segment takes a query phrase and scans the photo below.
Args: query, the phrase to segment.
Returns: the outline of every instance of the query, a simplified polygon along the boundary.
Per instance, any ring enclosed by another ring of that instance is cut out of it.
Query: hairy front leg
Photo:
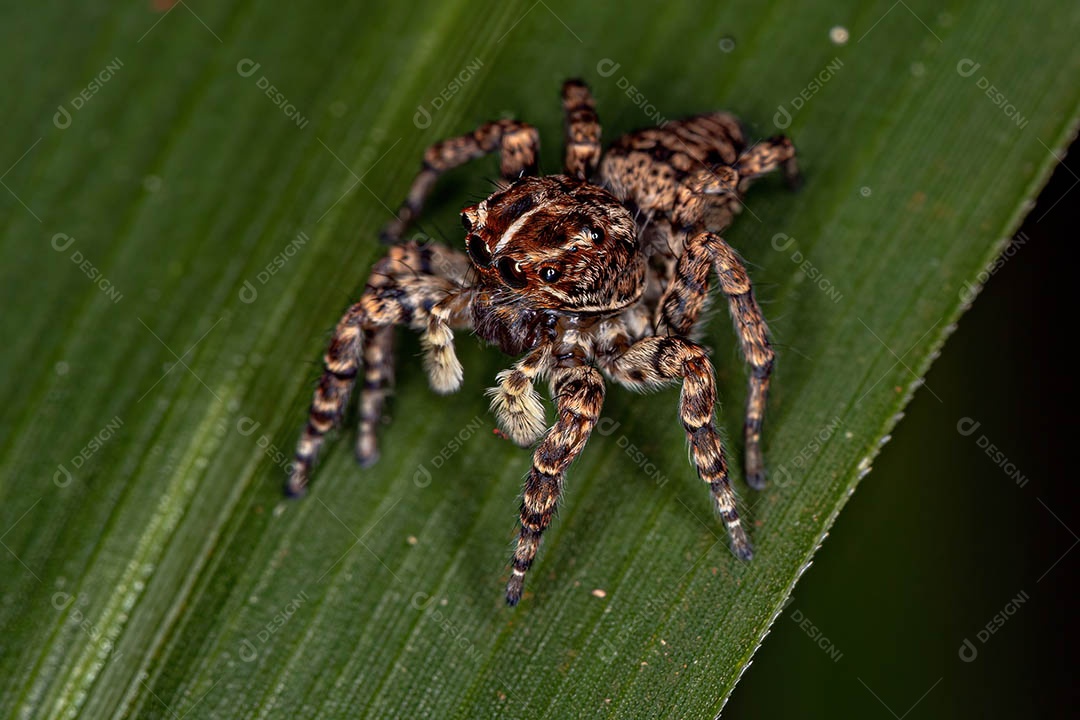
[[[368,467],[378,460],[377,431],[394,379],[394,330],[391,325],[364,330],[362,348],[364,374],[359,411],[359,424],[356,442],[356,456],[361,467]],[[394,293],[404,283],[415,283],[417,278],[431,276],[444,279],[458,285],[463,285],[470,263],[465,254],[438,243],[419,244],[414,241],[390,247],[386,256],[376,263],[369,278],[368,289],[390,288],[387,293]],[[426,308],[420,307],[421,316]]]
[[[371,352],[365,346],[365,341],[374,342],[376,348],[385,349],[386,336],[381,333],[392,331],[393,325],[406,325],[418,330],[428,327],[431,310],[457,287],[451,280],[428,275],[395,277],[384,274],[374,276],[359,301],[348,309],[338,323],[323,358],[324,368],[309,410],[308,422],[298,443],[286,488],[288,494],[298,496],[304,493],[326,435],[340,423],[359,372],[361,357]],[[372,461],[377,454],[374,438],[374,421],[382,408],[381,399],[374,404],[361,398],[361,434],[358,440],[358,455],[362,463]],[[392,357],[387,352],[368,370],[381,377]],[[376,384],[384,389],[381,378]]]
[[[471,160],[499,151],[501,176],[506,180],[515,180],[523,174],[536,175],[539,152],[539,135],[536,129],[527,123],[506,119],[483,124],[471,133],[441,141],[432,145],[425,151],[421,170],[415,178],[405,200],[399,209],[396,218],[387,224],[380,235],[384,243],[396,243],[418,214],[440,175]]]
[[[727,467],[720,438],[714,423],[716,392],[713,368],[703,347],[685,338],[670,336],[658,336],[640,340],[610,364],[608,371],[617,382],[633,389],[641,390],[658,387],[679,379],[683,381],[680,402],[680,417],[688,439],[693,460],[701,479],[709,485],[715,508],[726,527],[734,555],[748,561],[752,556],[752,546],[738,515],[734,491],[730,486]]]
[[[375,263],[370,273],[367,287],[380,287],[397,283],[404,278],[416,278],[428,276],[449,281],[458,286],[465,286],[471,265],[470,260],[465,253],[438,242],[426,242],[408,241],[388,248],[385,256]]]
[[[337,324],[331,342],[323,357],[324,369],[310,406],[307,423],[297,446],[286,487],[286,493],[293,497],[303,495],[326,434],[338,424],[346,406],[357,375],[362,343],[363,327],[369,321],[367,304],[362,300],[349,308]]]
[[[562,490],[565,471],[582,450],[599,417],[604,397],[604,385],[600,373],[592,366],[581,365],[567,368],[557,368],[552,371],[551,391],[557,406],[557,420],[534,453],[533,464],[526,482],[520,513],[521,529],[512,561],[512,569],[506,592],[507,603],[512,606],[517,604],[521,597],[525,575],[535,559],[543,533],[550,524]]]

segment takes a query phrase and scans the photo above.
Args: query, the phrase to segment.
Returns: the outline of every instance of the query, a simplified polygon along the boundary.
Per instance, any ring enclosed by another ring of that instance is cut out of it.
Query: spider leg
[[[464,285],[471,266],[469,259],[464,253],[437,242],[420,243],[409,241],[389,248],[386,255],[373,266],[368,283],[369,287],[377,287],[401,277],[430,276],[449,280],[458,285]]]
[[[530,445],[543,435],[546,428],[544,407],[533,383],[547,374],[553,361],[550,346],[543,344],[523,358],[510,369],[501,371],[496,377],[498,385],[487,390],[486,394],[491,398],[490,407],[496,417],[498,425],[514,443],[523,447]]]
[[[565,82],[562,88],[562,102],[564,117],[564,170],[565,174],[585,180],[594,173],[601,157],[601,129],[593,98],[587,85],[581,79],[573,79]]]
[[[565,471],[582,450],[600,414],[604,396],[604,383],[599,371],[587,364],[573,367],[555,369],[552,374],[551,389],[557,405],[557,420],[534,453],[532,468],[526,481],[520,515],[521,529],[512,561],[512,573],[507,585],[506,594],[507,603],[512,606],[517,604],[521,597],[525,575],[534,560],[544,531],[551,522],[562,488]]]
[[[411,269],[411,261],[431,263],[440,258],[448,263],[439,274],[452,275],[460,264],[460,254],[443,247],[408,245],[396,248],[374,267],[371,279],[359,301],[350,307],[339,321],[324,356],[324,370],[313,397],[306,427],[298,443],[286,488],[287,493],[294,496],[303,494],[326,434],[340,423],[358,374],[361,357],[365,359],[365,391],[360,403],[360,430],[357,442],[357,458],[364,465],[372,464],[377,456],[375,430],[392,376],[392,326],[407,325],[418,331],[427,328],[432,309],[459,287],[451,278]],[[458,325],[467,325],[467,317],[451,314],[447,320]]]
[[[711,221],[710,227],[727,227],[736,213],[740,202],[737,189],[740,183],[740,177],[734,168],[724,165],[700,167],[677,186],[675,206],[672,215],[674,227],[683,228],[681,232],[671,232],[672,236],[685,244],[689,229],[702,227],[703,221]]]
[[[364,325],[375,325],[369,317],[370,297],[366,292],[362,300],[349,308],[337,324],[330,344],[324,355],[324,369],[310,406],[307,424],[297,446],[286,487],[286,493],[292,496],[301,496],[305,491],[311,470],[316,460],[326,434],[338,424],[348,401],[357,374]]]
[[[703,347],[685,338],[674,336],[658,336],[638,340],[605,368],[616,382],[635,390],[645,390],[661,386],[679,378],[683,380],[680,402],[680,416],[688,438],[693,460],[701,479],[709,484],[715,507],[726,527],[734,554],[741,559],[748,560],[752,557],[752,546],[737,514],[735,493],[730,486],[722,444],[714,423],[716,392],[713,368]]]
[[[687,244],[676,266],[676,272],[660,305],[661,320],[676,335],[685,335],[690,332],[708,298],[708,284],[710,273],[714,267],[722,290],[727,299],[742,353],[751,370],[748,385],[748,395],[744,429],[745,434],[746,478],[749,486],[761,490],[766,482],[761,447],[761,432],[767,395],[775,356],[768,339],[768,329],[754,295],[748,274],[735,252],[720,236],[710,232],[702,232],[693,237]]]
[[[533,126],[518,121],[506,119],[483,124],[471,133],[443,140],[428,147],[424,154],[422,168],[413,181],[406,199],[398,210],[397,217],[386,225],[381,234],[382,241],[391,244],[399,241],[409,225],[418,214],[440,175],[449,170],[496,151],[500,152],[502,177],[507,180],[515,180],[522,175],[536,175],[539,152],[539,134]]]
[[[798,168],[795,149],[790,139],[784,136],[775,136],[754,145],[740,156],[735,166],[741,179],[740,190],[745,189],[745,184],[750,180],[780,167],[789,187],[796,188],[801,184],[801,175]]]
[[[391,326],[364,329],[362,345],[364,376],[359,412],[359,425],[356,443],[356,456],[362,468],[375,464],[378,458],[376,431],[382,416],[386,398],[390,393],[394,380],[394,332]],[[375,265],[368,283],[368,289],[398,285],[401,278],[422,275],[432,275],[450,280],[456,283],[464,283],[469,264],[467,255],[436,243],[421,245],[411,242],[392,247],[384,258]]]
[[[370,467],[377,461],[379,456],[376,433],[377,428],[382,416],[386,398],[390,392],[394,379],[394,330],[392,326],[377,327],[363,330],[362,352],[364,375],[359,412],[359,425],[355,449],[357,460],[362,468]]]

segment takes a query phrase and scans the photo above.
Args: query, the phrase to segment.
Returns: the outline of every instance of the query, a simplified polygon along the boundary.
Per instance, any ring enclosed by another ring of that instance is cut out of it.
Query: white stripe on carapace
[[[523,214],[508,227],[498,242],[492,253],[493,254],[500,252],[516,233],[524,224],[530,216],[539,211],[543,207],[542,205],[528,211]]]

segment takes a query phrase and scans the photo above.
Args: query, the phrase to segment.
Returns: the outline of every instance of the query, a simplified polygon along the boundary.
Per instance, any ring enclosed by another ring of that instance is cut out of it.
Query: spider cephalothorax
[[[488,392],[497,423],[519,445],[537,443],[520,510],[521,526],[505,597],[511,606],[520,600],[524,579],[559,500],[566,469],[582,450],[599,417],[604,395],[604,376],[631,389],[646,390],[682,380],[679,415],[699,477],[707,484],[736,556],[749,560],[752,547],[739,518],[714,415],[717,388],[706,349],[690,339],[708,302],[711,276],[726,299],[750,373],[744,430],[746,479],[756,490],[765,486],[760,431],[774,355],[747,273],[734,250],[717,234],[730,222],[751,179],[780,166],[791,183],[798,179],[793,146],[782,136],[747,147],[738,120],[725,113],[705,114],[624,135],[602,155],[599,124],[591,95],[582,81],[570,80],[563,87],[566,140],[563,175],[536,177],[539,136],[528,124],[504,119],[429,147],[405,202],[382,236],[393,246],[373,269],[363,296],[341,317],[324,357],[324,367],[287,485],[289,494],[303,494],[325,434],[340,421],[361,367],[364,372],[356,453],[363,466],[377,460],[376,430],[393,377],[393,330],[399,324],[420,331],[431,387],[444,394],[459,389],[464,374],[453,347],[453,329],[467,329],[519,359]],[[443,171],[497,150],[501,157],[502,187],[484,201],[462,211],[465,253],[437,244],[399,241]],[[535,382],[548,379],[558,418],[549,428]]]
[[[567,176],[525,177],[462,213],[468,254],[477,271],[472,311],[475,333],[513,356],[533,348],[544,337],[551,337],[558,316],[595,317],[616,313],[640,299],[645,284],[645,258],[639,251],[636,225],[626,208],[605,189]]]

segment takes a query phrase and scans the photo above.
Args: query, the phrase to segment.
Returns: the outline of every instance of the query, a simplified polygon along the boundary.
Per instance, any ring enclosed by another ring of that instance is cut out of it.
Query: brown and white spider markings
[[[286,488],[291,495],[303,494],[325,434],[340,421],[359,372],[363,369],[356,454],[362,467],[377,460],[376,430],[393,375],[393,332],[399,324],[420,332],[431,386],[438,394],[457,391],[464,376],[453,345],[453,331],[468,329],[510,355],[524,357],[496,376],[497,385],[488,391],[499,427],[519,446],[537,445],[520,507],[520,530],[505,598],[513,606],[521,599],[524,578],[555,511],[568,465],[580,454],[600,414],[605,392],[603,376],[634,390],[647,390],[682,380],[679,413],[699,476],[707,484],[736,556],[749,560],[752,546],[739,518],[720,439],[713,421],[717,390],[707,350],[690,338],[708,301],[712,272],[727,302],[750,374],[745,424],[745,472],[750,487],[764,487],[761,429],[774,353],[745,268],[733,249],[716,233],[729,225],[750,180],[779,167],[793,186],[799,179],[792,142],[782,136],[748,146],[737,118],[727,113],[709,113],[624,135],[602,155],[599,124],[592,96],[583,81],[569,80],[562,89],[565,130],[564,174],[537,177],[538,132],[523,121],[500,120],[429,147],[405,202],[382,235],[393,247],[374,267],[364,293],[337,323]],[[439,244],[400,241],[441,173],[492,152],[500,153],[502,184],[489,198],[462,211],[466,254]],[[547,379],[558,414],[553,426],[546,428],[544,407],[533,384]]]

